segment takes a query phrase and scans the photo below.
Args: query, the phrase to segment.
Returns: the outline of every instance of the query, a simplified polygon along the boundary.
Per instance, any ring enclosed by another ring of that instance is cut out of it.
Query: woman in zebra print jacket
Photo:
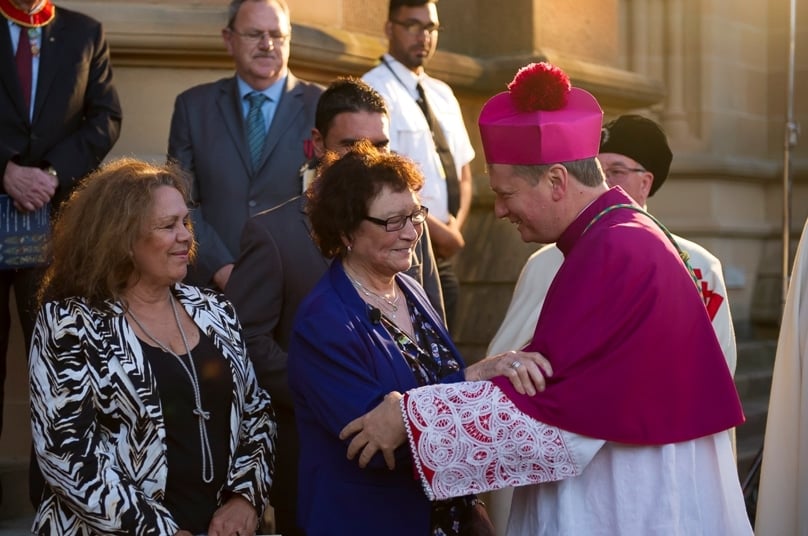
[[[274,459],[275,422],[268,395],[258,387],[233,307],[221,294],[181,284],[194,251],[184,176],[173,166],[156,166],[126,158],[109,164],[83,182],[65,206],[53,230],[52,261],[41,284],[39,310],[30,356],[30,385],[34,450],[46,483],[32,530],[38,534],[253,535],[267,501]]]

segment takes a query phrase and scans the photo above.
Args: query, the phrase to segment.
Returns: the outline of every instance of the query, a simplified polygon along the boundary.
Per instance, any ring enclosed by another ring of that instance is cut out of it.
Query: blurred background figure
[[[181,284],[195,248],[187,205],[187,183],[179,168],[154,166],[128,158],[111,163],[86,179],[65,205],[53,229],[52,262],[44,276],[30,359],[32,430],[36,454],[47,484],[32,527],[35,534],[140,533],[179,534],[254,534],[269,493],[274,453],[275,425],[268,395],[258,385],[232,305],[217,293]]]
[[[808,222],[807,220],[798,246],[792,271],[778,339],[766,430],[755,523],[756,533],[761,536],[785,534],[808,534],[808,514],[805,507],[808,502],[808,473],[805,469],[805,463],[808,458],[808,425],[805,420],[808,413],[808,367],[805,362],[808,355]]]

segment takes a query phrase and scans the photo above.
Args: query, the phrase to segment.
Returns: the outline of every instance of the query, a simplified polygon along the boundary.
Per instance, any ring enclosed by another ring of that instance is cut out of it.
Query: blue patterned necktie
[[[266,126],[262,106],[265,101],[270,99],[262,93],[252,92],[244,96],[249,102],[249,108],[246,120],[246,128],[248,145],[254,170],[256,170],[260,163],[266,135]]]

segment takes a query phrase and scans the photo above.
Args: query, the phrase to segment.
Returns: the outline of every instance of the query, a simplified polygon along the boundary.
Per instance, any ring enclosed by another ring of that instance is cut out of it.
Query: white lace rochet
[[[498,387],[488,381],[433,385],[412,390],[405,394],[401,404],[414,461],[429,500],[438,500],[513,486],[519,486],[559,480],[580,474],[582,470],[566,444],[561,430],[538,421],[522,413]]]

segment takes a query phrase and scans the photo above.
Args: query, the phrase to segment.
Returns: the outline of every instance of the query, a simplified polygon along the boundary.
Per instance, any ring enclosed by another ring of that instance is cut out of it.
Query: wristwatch
[[[57,171],[51,166],[49,166],[43,170],[50,175],[56,179],[56,185],[58,188],[59,182],[59,180]]]

